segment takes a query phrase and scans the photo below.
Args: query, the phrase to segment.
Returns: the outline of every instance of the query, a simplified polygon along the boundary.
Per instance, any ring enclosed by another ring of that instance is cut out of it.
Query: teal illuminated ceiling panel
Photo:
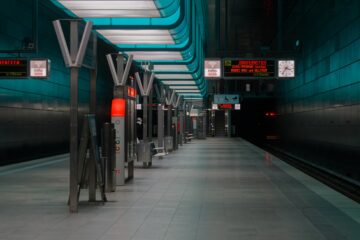
[[[135,61],[141,67],[144,62],[152,64],[157,78],[161,82],[185,97],[201,97],[206,95],[207,83],[202,76],[204,55],[205,23],[205,0],[107,0],[103,1],[93,0],[51,0],[56,5],[71,16],[94,22],[94,28],[102,39],[111,44],[127,55],[133,55]]]

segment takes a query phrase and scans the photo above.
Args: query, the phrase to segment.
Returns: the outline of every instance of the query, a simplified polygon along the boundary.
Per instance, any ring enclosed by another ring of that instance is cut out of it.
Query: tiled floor
[[[66,206],[68,186],[68,164],[66,155],[7,167],[0,168],[0,240],[53,240],[139,240],[166,239],[173,240],[202,239],[206,240],[239,239],[249,240],[253,239],[280,240],[284,239],[305,240],[338,239],[360,239],[360,205],[346,198],[247,142],[241,139],[216,139],[212,138],[188,144],[161,160],[155,160],[151,169],[136,168],[134,181],[123,187],[119,187],[116,193],[108,194],[109,201],[105,206],[85,203],[86,193],[82,193],[82,202],[78,214],[69,214]]]

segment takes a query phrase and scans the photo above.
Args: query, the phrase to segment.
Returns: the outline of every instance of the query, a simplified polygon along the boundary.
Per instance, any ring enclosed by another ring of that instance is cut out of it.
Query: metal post
[[[171,136],[171,123],[172,113],[172,109],[171,102],[167,107],[167,130],[166,132],[167,136]],[[169,90],[169,98],[171,94]]]
[[[163,103],[159,103],[157,108],[158,114],[157,133],[158,143],[158,147],[164,147],[164,112],[163,107],[164,109],[164,105]]]
[[[184,145],[183,144],[184,128],[184,111],[183,109],[179,112],[180,130],[179,128],[180,136],[180,146]]]
[[[148,139],[147,140],[148,132],[148,96],[145,96],[144,94],[143,99],[143,140],[144,144],[146,144]],[[146,89],[148,88],[149,72],[147,71],[145,71],[143,79],[143,85],[144,89]]]
[[[94,151],[90,151],[90,159],[93,159],[89,163],[89,201],[96,201],[96,169],[95,156],[92,155]],[[97,74],[96,69],[92,69],[91,71],[90,69],[90,114],[92,114],[96,115],[96,78]]]
[[[230,139],[231,135],[231,110],[227,110],[227,123],[228,127],[227,135]]]
[[[173,119],[172,124],[174,124],[174,129],[173,144],[174,150],[177,150],[178,148],[178,136],[177,131],[178,131],[177,127],[178,128],[177,124],[178,118],[178,111],[176,107],[174,110],[174,115]]]
[[[149,115],[148,123],[148,137],[150,142],[152,141],[153,135],[153,106],[152,108],[153,100],[153,91],[151,91],[149,97],[148,117]]]
[[[70,193],[69,202],[70,212],[78,212],[78,201],[77,197],[78,187],[78,128],[78,71],[79,71],[78,67],[71,67],[71,72],[70,95]],[[78,21],[70,21],[70,56],[73,63],[76,59],[78,50]]]

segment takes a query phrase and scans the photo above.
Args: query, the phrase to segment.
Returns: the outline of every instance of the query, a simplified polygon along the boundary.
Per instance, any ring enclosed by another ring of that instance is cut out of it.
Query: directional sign
[[[239,95],[237,94],[215,94],[214,97],[214,103],[217,104],[238,104],[239,102]]]

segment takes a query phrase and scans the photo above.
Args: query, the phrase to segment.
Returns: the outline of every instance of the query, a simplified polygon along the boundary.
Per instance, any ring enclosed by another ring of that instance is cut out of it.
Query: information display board
[[[0,78],[27,78],[28,76],[28,61],[25,59],[0,59]]]
[[[223,76],[226,78],[275,78],[275,60],[267,60],[255,59],[251,60],[245,59],[224,59],[223,70]]]

